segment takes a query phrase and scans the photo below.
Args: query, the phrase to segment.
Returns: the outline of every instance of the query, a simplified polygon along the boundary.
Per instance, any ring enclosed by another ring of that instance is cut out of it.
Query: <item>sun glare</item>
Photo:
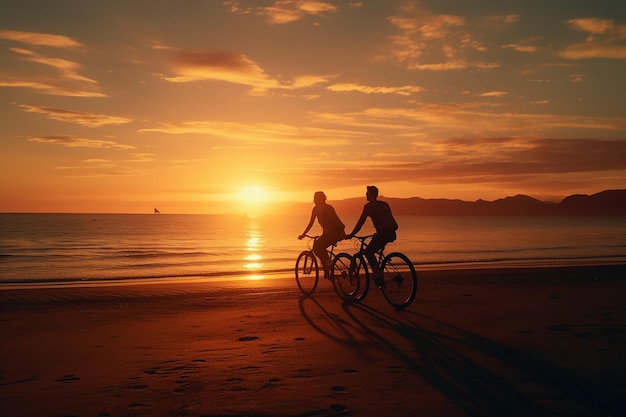
[[[252,213],[262,211],[264,207],[268,201],[268,195],[267,191],[263,188],[255,185],[251,185],[246,187],[239,192],[238,200],[246,210]]]

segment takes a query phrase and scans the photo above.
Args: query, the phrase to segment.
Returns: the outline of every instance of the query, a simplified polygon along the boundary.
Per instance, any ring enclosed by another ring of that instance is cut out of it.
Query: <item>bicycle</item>
[[[418,286],[417,275],[413,265],[407,256],[399,252],[394,252],[384,255],[384,247],[375,253],[379,267],[383,274],[382,278],[376,279],[375,283],[381,290],[388,303],[398,309],[404,309],[412,303],[416,295]],[[360,243],[357,248],[358,252],[352,256],[353,263],[351,264],[349,273],[357,282],[356,287],[363,290],[355,292],[351,298],[353,301],[360,302],[367,296],[370,286],[370,273],[363,250],[367,247],[368,242],[374,235],[368,235],[366,236],[354,236]]]
[[[352,256],[346,253],[333,254],[337,244],[336,243],[327,251],[332,262],[330,274],[324,277],[332,281],[336,292],[342,299],[351,299],[359,292],[359,280],[350,276],[349,271],[352,260]],[[309,240],[308,245],[309,249],[301,252],[297,258],[295,266],[295,276],[297,284],[303,294],[310,295],[316,290],[319,280],[320,270],[316,256],[312,249],[314,243],[320,236],[313,236],[305,235]]]

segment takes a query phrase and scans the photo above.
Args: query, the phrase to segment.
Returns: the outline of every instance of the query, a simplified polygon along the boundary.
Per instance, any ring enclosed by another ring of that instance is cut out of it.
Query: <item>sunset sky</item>
[[[351,1],[291,0],[254,1],[192,0],[56,1],[0,0],[0,212],[150,212],[155,207],[166,213],[204,213],[259,210],[270,201],[311,201],[315,190],[324,190],[331,201],[364,195],[366,185],[378,185],[383,196],[493,200],[520,193],[554,201],[571,194],[626,188],[626,7],[622,0],[493,0]]]

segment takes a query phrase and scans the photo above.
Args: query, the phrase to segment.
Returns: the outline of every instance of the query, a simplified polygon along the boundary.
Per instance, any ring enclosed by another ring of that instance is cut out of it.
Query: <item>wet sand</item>
[[[360,305],[341,303],[328,281],[322,281],[313,297],[303,297],[291,278],[233,281],[65,286],[48,288],[16,288],[0,290],[0,409],[5,416],[477,416],[615,416],[626,415],[626,266],[598,266],[592,267],[419,271],[420,287],[414,304],[405,311],[395,311],[375,288]]]

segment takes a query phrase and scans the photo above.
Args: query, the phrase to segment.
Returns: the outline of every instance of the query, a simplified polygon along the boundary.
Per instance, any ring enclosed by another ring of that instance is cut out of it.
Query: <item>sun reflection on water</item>
[[[247,233],[247,238],[245,248],[248,253],[244,258],[244,269],[254,271],[260,271],[263,267],[263,258],[258,251],[261,249],[262,237],[257,221],[251,219]],[[254,279],[262,279],[262,276],[254,275]]]

